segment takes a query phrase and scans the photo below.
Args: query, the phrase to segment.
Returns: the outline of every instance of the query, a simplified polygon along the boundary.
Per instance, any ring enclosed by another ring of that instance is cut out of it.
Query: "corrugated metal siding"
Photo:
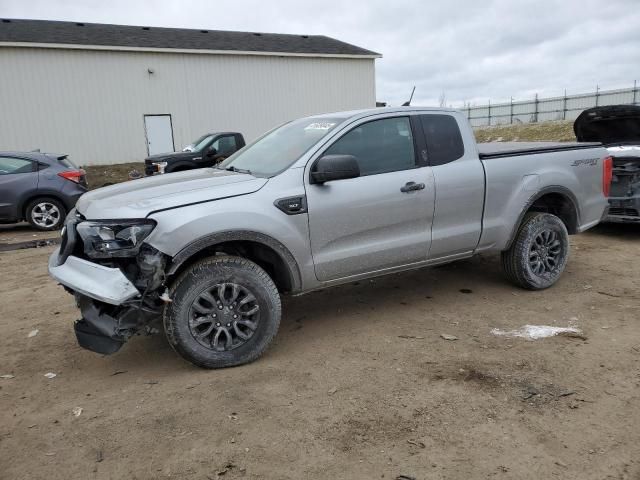
[[[188,144],[198,136],[209,131],[230,130],[241,131],[249,141],[278,124],[297,117],[325,112],[375,107],[375,82],[374,59],[352,59],[122,52],[20,48],[0,48],[0,150],[30,150],[39,148],[43,151],[69,153],[78,164],[89,165],[141,161],[147,154],[143,115],[148,114],[171,114],[176,149]]]

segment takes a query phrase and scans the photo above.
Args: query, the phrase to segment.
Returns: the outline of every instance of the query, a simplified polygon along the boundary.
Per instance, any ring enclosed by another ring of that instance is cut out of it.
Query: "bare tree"
[[[446,95],[444,91],[443,90],[439,97],[439,106],[441,107],[445,107],[446,105]]]

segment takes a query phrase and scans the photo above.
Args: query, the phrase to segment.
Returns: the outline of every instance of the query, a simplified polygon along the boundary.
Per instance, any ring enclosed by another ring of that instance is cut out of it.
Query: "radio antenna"
[[[416,87],[414,86],[411,93],[410,98],[407,102],[403,103],[402,106],[410,106],[412,99],[413,98]]]

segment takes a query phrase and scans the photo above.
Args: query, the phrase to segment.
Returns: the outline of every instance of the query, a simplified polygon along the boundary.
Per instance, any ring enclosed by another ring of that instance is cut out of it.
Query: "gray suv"
[[[49,273],[75,296],[83,318],[74,325],[80,346],[102,353],[114,353],[133,335],[163,330],[174,349],[193,364],[209,368],[237,365],[257,359],[272,341],[281,319],[281,294],[297,294],[361,279],[464,259],[482,252],[500,252],[506,278],[519,287],[536,290],[551,287],[561,276],[569,257],[569,234],[577,234],[599,223],[608,206],[603,190],[608,189],[612,166],[606,150],[596,143],[566,143],[477,145],[465,115],[453,110],[410,107],[367,110],[327,114],[292,121],[268,133],[215,167],[156,176],[95,190],[83,196],[67,222],[60,247],[50,258]]]
[[[53,230],[61,228],[67,214],[75,205],[79,197],[87,191],[87,184],[84,170],[78,168],[64,155],[47,154],[36,152],[0,152],[0,223],[14,223],[25,220],[38,230]]]

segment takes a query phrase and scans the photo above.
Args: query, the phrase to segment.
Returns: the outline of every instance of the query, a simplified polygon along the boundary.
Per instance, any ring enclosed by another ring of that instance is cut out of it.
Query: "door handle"
[[[408,192],[421,190],[425,188],[425,183],[408,182],[399,190],[403,193],[408,193]]]

